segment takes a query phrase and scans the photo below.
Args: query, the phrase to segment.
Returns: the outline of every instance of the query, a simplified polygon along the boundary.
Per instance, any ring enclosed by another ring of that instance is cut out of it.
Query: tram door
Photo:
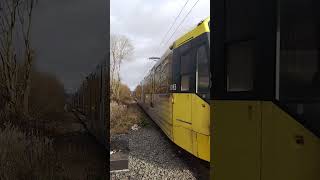
[[[242,1],[230,0],[224,1],[216,1],[214,6],[217,10],[214,18],[214,36],[213,45],[214,53],[212,70],[213,68],[213,99],[211,102],[211,123],[212,127],[211,136],[211,153],[211,176],[213,180],[230,180],[234,179],[259,180],[261,176],[261,128],[262,118],[261,103],[260,99],[255,97],[257,89],[255,86],[256,80],[256,73],[260,71],[256,67],[259,58],[257,55],[257,27],[256,10],[257,4],[256,0],[244,0]],[[226,16],[221,18],[224,14]]]
[[[172,100],[173,104],[173,134],[174,140],[177,144],[191,153],[193,152],[193,139],[192,128],[192,95],[191,93],[195,91],[195,70],[194,66],[195,54],[191,47],[191,43],[188,43],[173,51],[173,81],[176,88],[175,92],[178,92],[173,94]]]
[[[214,130],[212,136],[214,142],[213,151],[215,153],[213,156],[214,180],[230,179],[237,179],[256,180],[260,178],[260,167],[261,161],[260,157],[261,137],[261,102],[257,100],[247,100],[235,97],[233,99],[213,100],[213,105],[211,113],[213,114],[213,128]],[[226,58],[227,92],[236,96],[242,97],[242,94],[251,94],[253,79],[253,58],[251,49],[252,49],[254,43],[249,42],[236,42],[230,43],[228,47],[226,47]],[[229,173],[231,169],[233,173]],[[223,156],[218,155],[223,154]]]
[[[175,143],[182,147],[191,153],[203,159],[209,159],[208,149],[210,145],[208,135],[209,137],[209,123],[208,119],[209,113],[209,107],[204,99],[208,99],[210,95],[209,90],[209,67],[208,42],[207,35],[205,34],[184,44],[173,51],[173,81],[175,89],[173,92],[173,135]]]

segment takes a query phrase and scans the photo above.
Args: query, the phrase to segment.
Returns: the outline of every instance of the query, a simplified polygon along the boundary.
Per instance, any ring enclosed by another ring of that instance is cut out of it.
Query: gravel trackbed
[[[190,162],[190,160],[182,157],[181,152],[177,148],[160,130],[149,118],[148,121],[148,125],[139,129],[134,131],[132,130],[127,134],[111,135],[111,141],[125,141],[129,142],[129,147],[130,151],[129,156],[129,171],[125,172],[114,172],[110,174],[110,179],[116,179],[123,180],[128,179],[133,180],[154,179],[158,180],[167,179],[177,179],[181,180],[188,179],[204,179],[199,177],[200,171],[198,166],[194,167],[194,163]]]

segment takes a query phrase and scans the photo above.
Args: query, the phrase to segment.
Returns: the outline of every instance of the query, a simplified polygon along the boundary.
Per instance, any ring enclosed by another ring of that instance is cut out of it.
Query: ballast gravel
[[[148,180],[146,179],[163,180],[161,179],[168,180],[174,179],[181,180],[191,180],[196,179],[198,172],[194,172],[194,168],[190,168],[190,163],[189,165],[177,154],[176,149],[172,147],[173,145],[167,137],[158,129],[152,121],[145,127],[143,127],[138,130],[134,131],[131,130],[128,134],[123,134],[111,136],[111,141],[117,141],[117,140],[129,142],[129,171],[125,172],[114,172],[110,174],[110,179],[117,180]]]

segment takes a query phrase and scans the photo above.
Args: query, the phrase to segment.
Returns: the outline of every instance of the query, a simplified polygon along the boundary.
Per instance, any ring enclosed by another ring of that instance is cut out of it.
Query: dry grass
[[[72,146],[68,146],[71,143],[63,145],[70,150],[63,153],[62,151],[53,145],[53,141],[45,137],[37,137],[33,135],[28,135],[13,127],[6,125],[5,129],[0,130],[0,179],[3,180],[91,180],[93,176],[96,180],[98,177],[102,178],[102,173],[97,172],[102,167],[101,162],[96,162],[98,158],[93,156],[97,154],[96,152],[92,152],[77,150],[80,147],[74,147],[74,142]],[[90,150],[95,148],[89,146]],[[101,159],[102,156],[97,155]]]
[[[143,115],[139,110],[137,106],[133,102],[133,98],[130,91],[129,87],[126,85],[121,83],[120,85],[119,92],[119,99],[111,99],[110,108],[110,133],[112,134],[116,134],[127,133],[135,123],[140,125],[143,121]]]
[[[93,147],[92,143],[88,137],[82,137],[82,139],[75,142],[73,141],[72,137],[66,142],[58,142],[61,144],[57,144],[53,140],[43,136],[38,136],[33,133],[27,133],[6,122],[3,129],[0,129],[0,179],[3,180],[86,180],[97,179],[97,177],[101,177],[97,171],[102,167],[101,162],[95,162],[100,158],[101,160],[101,152],[97,152],[96,148]],[[90,145],[90,147],[84,146],[82,144]],[[85,143],[81,143],[84,141],[89,141]],[[88,149],[80,149],[84,147]]]
[[[111,102],[110,107],[111,112],[110,115],[110,124],[111,128],[110,129],[110,133],[113,134],[127,133],[134,124],[137,124],[141,126],[145,126],[146,125],[145,116],[139,109],[136,104],[131,104],[127,105],[123,104],[119,104],[115,102]]]
[[[48,138],[42,137],[37,137],[32,134],[28,135],[24,133],[10,124],[6,123],[4,128],[0,132],[0,180],[9,180],[13,179],[22,180],[32,179],[36,180],[41,179],[63,179],[61,175],[59,175],[59,166],[52,146],[52,142]]]

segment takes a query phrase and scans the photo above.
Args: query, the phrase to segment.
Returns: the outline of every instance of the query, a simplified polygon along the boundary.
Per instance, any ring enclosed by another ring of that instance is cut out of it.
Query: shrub
[[[119,103],[129,104],[132,99],[131,92],[128,86],[120,82],[119,83],[121,84],[111,83],[110,85],[111,95],[110,97],[112,101],[115,101]],[[116,86],[119,88],[114,87],[112,86]]]
[[[128,86],[124,84],[120,84],[120,91],[119,89],[120,93],[119,91],[120,95],[120,102],[123,103],[127,104],[132,100],[131,93],[131,92]]]
[[[134,89],[135,98],[140,99],[142,94],[142,89],[141,85],[137,85],[139,86],[136,86],[135,91]]]
[[[35,70],[32,74],[32,78],[31,89],[29,100],[29,112],[34,118],[41,119],[50,120],[54,120],[60,117],[56,117],[57,114],[61,114],[64,110],[65,98],[64,87],[62,83],[54,76],[47,73],[41,72],[35,72]]]

